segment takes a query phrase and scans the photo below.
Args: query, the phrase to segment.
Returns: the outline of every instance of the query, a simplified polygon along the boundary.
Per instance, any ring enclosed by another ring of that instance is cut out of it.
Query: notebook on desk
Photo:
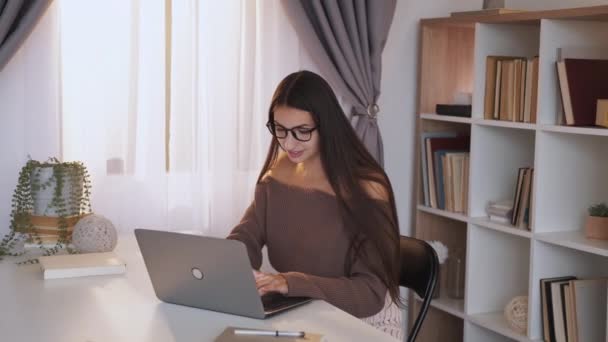
[[[45,256],[39,257],[39,262],[43,272],[43,279],[56,279],[100,275],[121,274],[126,272],[126,263],[113,252],[106,252],[104,253],[92,253],[74,254]]]
[[[311,298],[297,297],[288,297],[278,294],[272,294],[261,297],[258,294],[252,270],[245,245],[240,241],[171,232],[142,229],[135,229],[135,234],[151,281],[157,297],[164,302],[238,315],[255,318],[263,319],[311,301]]]

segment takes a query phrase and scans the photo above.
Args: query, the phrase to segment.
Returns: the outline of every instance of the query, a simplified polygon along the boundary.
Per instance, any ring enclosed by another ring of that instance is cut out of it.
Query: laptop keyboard
[[[261,297],[263,305],[265,311],[272,311],[293,305],[294,304],[302,302],[303,298],[301,297],[287,297],[279,293],[269,293]]]

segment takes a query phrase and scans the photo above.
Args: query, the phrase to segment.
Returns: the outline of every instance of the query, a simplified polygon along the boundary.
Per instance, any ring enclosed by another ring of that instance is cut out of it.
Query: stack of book
[[[490,119],[516,122],[535,123],[537,114],[538,85],[538,56],[530,59],[523,57],[495,56],[488,56],[486,62],[486,75],[484,109],[484,119]]]
[[[608,99],[608,59],[593,59],[565,58],[557,62],[557,71],[564,114],[563,118],[559,118],[567,125],[578,126],[593,126],[597,124],[596,119],[598,100],[604,99]]]
[[[511,222],[513,210],[513,202],[510,198],[509,200],[505,200],[494,202],[489,202],[486,210],[489,220],[505,224],[510,224]]]
[[[421,152],[424,199],[424,204],[430,207],[454,212],[467,213],[468,191],[469,152],[470,140],[469,136],[460,136],[452,132],[422,132],[421,137]]]
[[[529,220],[530,222],[529,214],[530,210],[533,174],[534,168],[524,167],[523,168],[519,168],[518,175],[513,203],[513,211],[511,219],[511,224],[517,227],[529,230]]]
[[[544,341],[569,342],[607,341],[606,325],[607,313],[606,307],[607,297],[608,279],[578,279],[572,276],[540,279],[541,295],[541,303],[543,334]]]

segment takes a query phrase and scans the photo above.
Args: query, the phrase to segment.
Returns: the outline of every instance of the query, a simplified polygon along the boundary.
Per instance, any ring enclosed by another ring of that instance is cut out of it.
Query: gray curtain
[[[370,152],[380,164],[384,165],[383,145],[376,118],[379,111],[376,101],[380,93],[381,61],[381,54],[386,42],[396,5],[396,0],[281,0],[298,35],[325,77],[353,106],[352,122],[359,136]]]
[[[0,0],[0,72],[31,32],[42,15],[53,0]]]

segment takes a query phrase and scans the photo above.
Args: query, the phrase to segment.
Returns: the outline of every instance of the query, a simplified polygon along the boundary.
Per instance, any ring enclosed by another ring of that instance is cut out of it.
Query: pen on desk
[[[306,332],[300,331],[289,331],[267,330],[259,330],[239,329],[235,329],[234,332],[235,335],[245,335],[264,336],[287,337],[304,337]]]

